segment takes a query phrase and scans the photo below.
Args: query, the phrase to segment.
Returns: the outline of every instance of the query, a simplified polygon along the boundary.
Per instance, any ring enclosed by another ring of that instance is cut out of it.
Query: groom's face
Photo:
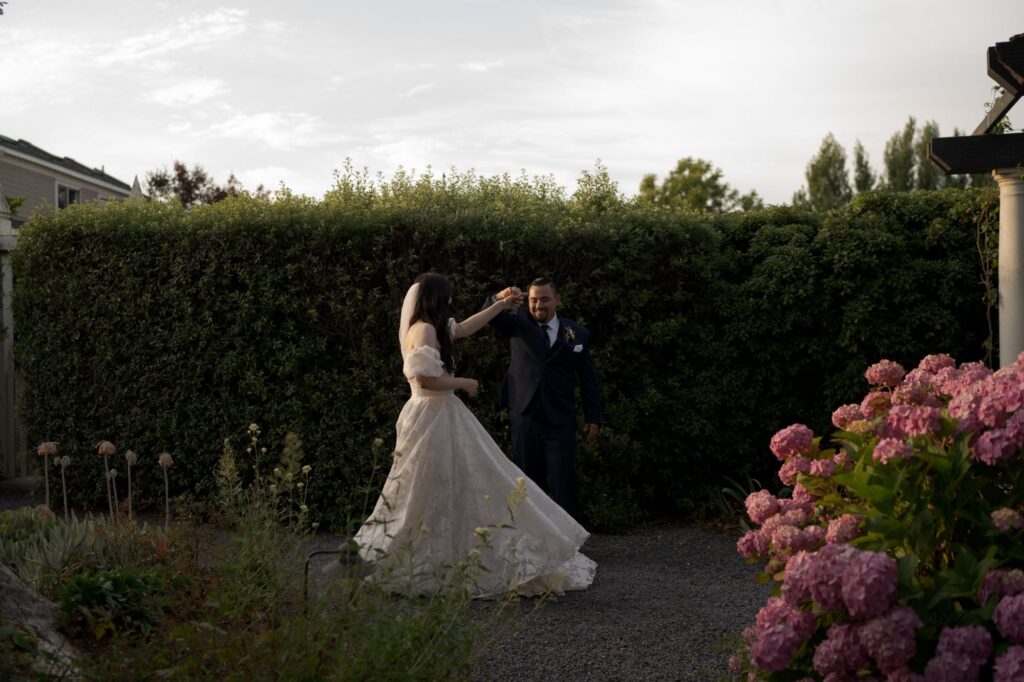
[[[546,323],[552,319],[560,302],[559,296],[555,293],[550,285],[544,285],[542,286],[531,286],[529,290],[528,301],[529,310],[533,318],[539,323]]]

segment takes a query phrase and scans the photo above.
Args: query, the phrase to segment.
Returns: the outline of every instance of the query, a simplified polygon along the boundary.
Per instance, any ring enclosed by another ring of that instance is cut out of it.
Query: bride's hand
[[[498,300],[505,303],[505,309],[511,309],[518,308],[522,303],[523,296],[521,290],[517,287],[513,286],[502,290],[497,296]]]
[[[469,378],[462,378],[463,385],[460,387],[471,397],[475,397],[479,389],[479,384],[477,380]]]

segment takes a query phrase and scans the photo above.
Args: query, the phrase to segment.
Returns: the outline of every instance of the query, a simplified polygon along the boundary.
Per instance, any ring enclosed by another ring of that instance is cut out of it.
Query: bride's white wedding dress
[[[597,564],[578,551],[590,534],[512,463],[453,391],[433,391],[420,388],[415,377],[441,377],[445,370],[438,350],[426,345],[404,352],[404,372],[413,393],[398,417],[396,452],[393,465],[373,512],[354,537],[362,559],[374,565],[373,579],[393,591],[410,595],[434,594],[453,579],[465,579],[473,597],[493,597],[513,591],[527,595],[587,588],[593,580]],[[460,572],[454,567],[468,562],[474,568]]]

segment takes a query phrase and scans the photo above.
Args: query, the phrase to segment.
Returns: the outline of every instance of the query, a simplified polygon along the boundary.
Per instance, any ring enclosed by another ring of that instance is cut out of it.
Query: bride
[[[435,594],[452,580],[463,580],[474,597],[493,597],[512,591],[527,595],[587,588],[592,583],[597,564],[578,551],[590,534],[511,462],[454,392],[459,389],[474,397],[478,389],[477,380],[455,376],[454,340],[475,334],[501,311],[522,304],[519,290],[458,324],[451,315],[452,287],[445,277],[430,272],[420,275],[408,291],[401,312],[399,339],[411,396],[398,417],[394,462],[374,511],[354,536],[361,558],[374,566],[373,579],[395,592],[411,595]]]

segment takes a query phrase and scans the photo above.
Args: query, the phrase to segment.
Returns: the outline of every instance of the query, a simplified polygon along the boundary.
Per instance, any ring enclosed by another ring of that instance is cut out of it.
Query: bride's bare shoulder
[[[410,326],[407,336],[406,343],[406,348],[409,349],[421,346],[427,346],[438,347],[437,333],[435,328],[431,323],[423,321],[417,321]]]

